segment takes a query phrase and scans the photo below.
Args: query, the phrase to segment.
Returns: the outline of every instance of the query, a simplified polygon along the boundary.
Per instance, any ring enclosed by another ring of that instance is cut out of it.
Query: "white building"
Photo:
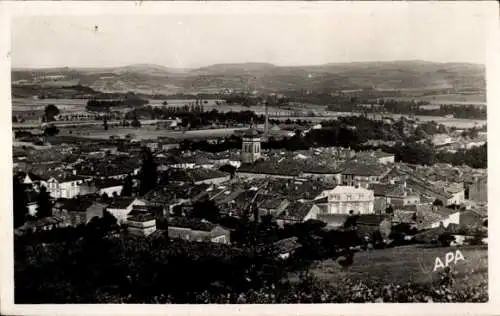
[[[453,138],[447,134],[443,134],[434,134],[431,139],[432,144],[436,146],[441,146],[453,143]]]
[[[129,213],[132,211],[135,205],[146,205],[146,202],[135,198],[125,197],[123,198],[117,198],[112,201],[108,207],[107,211],[114,216],[117,220],[119,224],[127,223]]]
[[[70,199],[75,197],[80,194],[80,185],[84,183],[85,179],[86,178],[78,176],[72,175],[67,176],[60,176],[62,177],[54,176],[47,180],[47,190],[51,197],[58,199],[59,198],[63,198]]]
[[[329,214],[349,214],[351,210],[356,214],[370,214],[374,213],[374,191],[363,188],[358,188],[350,186],[337,186],[333,189],[324,191],[315,199],[315,203]]]

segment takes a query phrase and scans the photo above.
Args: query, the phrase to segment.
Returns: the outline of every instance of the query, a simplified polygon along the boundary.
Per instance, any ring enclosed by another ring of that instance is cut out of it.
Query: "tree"
[[[155,161],[150,149],[146,147],[144,147],[141,154],[142,156],[142,165],[140,175],[140,194],[143,195],[155,188],[156,188],[158,180],[157,164]]]
[[[123,190],[122,188],[121,196],[132,196],[133,186],[133,184],[132,177],[129,175],[128,174],[124,181]]]
[[[191,216],[207,220],[211,222],[217,222],[220,217],[220,210],[214,202],[215,201],[208,200],[204,200],[206,201],[202,201],[194,203],[192,213],[191,211]]]
[[[39,193],[37,197],[37,215],[40,219],[41,218],[52,216],[52,202],[49,194],[44,186],[42,186]]]
[[[15,228],[23,225],[25,221],[28,214],[28,209],[26,205],[26,199],[24,187],[17,176],[13,176],[13,220]]]
[[[386,208],[385,212],[390,215],[394,213],[394,211],[392,205],[390,205]]]
[[[441,199],[436,198],[433,203],[434,206],[443,206],[443,204],[444,206],[443,201],[439,200]]]
[[[131,124],[131,126],[135,128],[139,128],[141,127],[141,123],[140,122],[137,118],[134,118]]]
[[[109,127],[108,126],[107,118],[105,115],[103,123],[104,129],[104,130],[108,130]]]
[[[54,136],[58,134],[59,133],[59,129],[54,125],[50,125],[44,129],[44,135],[47,136]]]
[[[53,104],[49,104],[49,105],[45,107],[44,113],[45,121],[48,122],[53,121],[55,120],[55,116],[59,115],[60,113],[59,109]]]

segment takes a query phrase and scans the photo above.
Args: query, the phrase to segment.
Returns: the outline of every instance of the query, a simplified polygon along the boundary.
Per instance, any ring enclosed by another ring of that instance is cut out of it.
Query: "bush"
[[[450,246],[450,245],[454,240],[455,242],[455,237],[452,235],[448,233],[443,233],[438,237],[438,241],[440,245],[445,246]]]

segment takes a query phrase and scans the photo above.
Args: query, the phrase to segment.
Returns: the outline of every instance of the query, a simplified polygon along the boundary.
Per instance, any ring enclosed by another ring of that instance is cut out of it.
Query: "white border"
[[[0,128],[3,143],[1,171],[3,175],[0,193],[0,201],[4,202],[0,214],[0,239],[2,243],[0,248],[1,268],[0,280],[2,280],[0,314],[9,315],[135,315],[139,314],[152,315],[220,315],[224,313],[247,315],[320,315],[343,314],[348,315],[361,314],[381,315],[392,314],[417,315],[424,314],[438,315],[451,314],[493,314],[498,311],[498,297],[500,282],[493,282],[500,279],[498,273],[498,234],[496,230],[498,219],[495,207],[498,201],[498,193],[500,175],[497,168],[494,150],[497,146],[498,125],[497,121],[500,104],[500,57],[498,7],[497,2],[470,2],[420,3],[419,5],[433,5],[451,6],[456,5],[483,6],[490,11],[489,22],[487,72],[487,87],[489,143],[489,181],[490,217],[489,248],[489,284],[490,302],[486,304],[320,304],[312,305],[110,305],[13,305],[13,242],[11,209],[12,209],[11,127],[10,100],[10,17],[16,15],[100,15],[109,14],[118,15],[143,14],[147,15],[170,14],[215,14],[219,13],[242,14],[252,13],[269,14],[287,14],[296,9],[325,12],[352,9],[352,2],[337,2],[333,5],[329,2],[196,2],[90,2],[52,2],[48,1],[20,2],[2,1],[0,6],[0,74],[1,121]],[[385,10],[392,6],[408,6],[416,3],[398,2],[379,2],[376,7]]]

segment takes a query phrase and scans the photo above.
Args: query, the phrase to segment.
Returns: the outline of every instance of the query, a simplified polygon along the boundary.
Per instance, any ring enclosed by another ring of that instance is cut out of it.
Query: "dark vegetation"
[[[409,125],[403,120],[399,120],[392,124],[368,119],[362,116],[342,117],[334,121],[323,121],[323,129],[313,130],[304,136],[297,133],[292,137],[286,137],[282,139],[276,139],[271,137],[261,145],[263,149],[277,149],[300,150],[317,147],[324,147],[337,146],[356,150],[381,149],[386,152],[395,154],[395,160],[412,164],[431,165],[438,162],[460,165],[466,164],[474,168],[487,168],[487,144],[467,150],[461,149],[454,153],[439,151],[425,141],[425,136],[441,132],[446,127],[432,123],[420,124],[412,134],[405,131]],[[197,149],[212,152],[218,152],[234,148],[241,148],[241,139],[235,136],[228,137],[222,142],[211,144],[206,141],[198,141],[184,140],[181,144],[181,149]],[[376,139],[395,142],[395,146],[388,146],[384,145],[376,147],[364,144],[370,139]],[[425,142],[417,142],[423,140]]]

